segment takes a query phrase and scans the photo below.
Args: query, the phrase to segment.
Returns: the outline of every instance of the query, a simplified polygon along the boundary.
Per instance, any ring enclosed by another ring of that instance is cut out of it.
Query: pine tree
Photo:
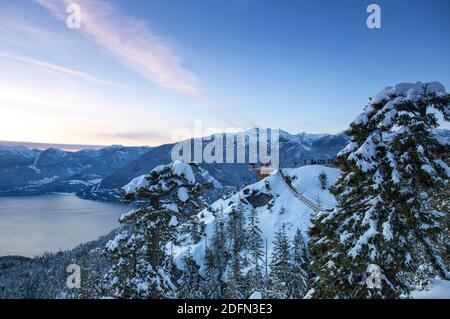
[[[319,179],[320,187],[325,190],[327,188],[328,184],[328,177],[326,173],[322,171],[319,175],[318,177]]]
[[[133,230],[121,232],[114,240],[109,242],[105,252],[109,258],[113,263],[111,270],[107,273],[106,282],[107,296],[118,298],[167,298],[173,296],[175,289],[170,277],[163,265],[167,256],[162,248],[166,242],[170,239],[170,233],[169,226],[170,216],[168,212],[155,208],[142,208],[125,215],[121,217],[121,223],[128,225]]]
[[[283,299],[287,299],[289,296],[288,286],[291,279],[291,272],[292,268],[291,257],[291,247],[284,224],[276,234],[273,244],[273,250],[270,263],[269,288],[268,294],[270,298]]]
[[[232,244],[235,251],[241,252],[244,247],[246,243],[245,224],[245,217],[244,217],[242,205],[238,204],[237,207],[233,207],[231,211],[228,215],[227,229],[226,230],[227,236],[230,240]]]
[[[199,194],[205,187],[195,182],[195,177],[192,167],[197,168],[197,165],[190,165],[180,162],[175,162],[168,165],[155,167],[145,179],[145,183],[138,177],[139,183],[133,181],[125,187],[126,192],[125,196],[126,202],[143,201],[148,203],[140,208],[131,211],[120,218],[120,222],[126,226],[124,231],[118,234],[115,239],[109,242],[105,250],[106,255],[112,263],[111,270],[106,274],[104,294],[109,297],[122,298],[170,298],[175,296],[175,291],[172,256],[167,250],[167,245],[176,239],[176,229],[179,220],[185,220],[196,211],[202,208],[202,200]]]
[[[205,287],[206,297],[210,299],[218,299],[223,297],[223,279],[227,263],[226,239],[225,224],[220,212],[216,217],[214,227],[214,232],[210,242],[210,247],[207,248],[205,255],[205,271],[204,275],[205,281],[204,283]]]
[[[102,295],[102,267],[106,267],[100,255],[102,251],[98,248],[88,251],[81,259],[82,268],[81,277],[82,279],[80,292],[78,298],[83,299],[99,299]]]
[[[251,209],[248,214],[246,229],[246,235],[248,239],[247,244],[247,249],[249,253],[250,258],[249,265],[250,263],[250,268],[247,274],[248,290],[248,294],[251,294],[256,291],[260,291],[264,288],[263,263],[263,258],[264,254],[263,249],[264,242],[263,244],[262,232],[259,226],[259,220],[257,211],[255,209]]]
[[[222,276],[219,270],[217,265],[215,253],[211,249],[207,249],[205,253],[205,269],[202,275],[204,279],[203,284],[203,289],[202,289],[205,293],[205,298],[210,299],[218,299],[222,297]]]
[[[243,263],[243,259],[240,253],[239,247],[236,241],[233,241],[230,255],[231,255],[228,268],[228,273],[225,291],[224,292],[224,298],[231,299],[241,299],[245,297],[246,291],[246,282],[242,273]]]
[[[203,283],[203,279],[200,273],[200,267],[194,259],[191,252],[190,247],[188,247],[183,260],[184,262],[184,268],[182,272],[181,278],[179,280],[179,287],[177,296],[181,299],[199,299],[204,298]]]
[[[288,285],[289,297],[293,299],[299,299],[304,297],[308,290],[308,283],[310,275],[310,258],[308,249],[304,241],[303,235],[298,228],[294,237],[293,242],[292,264],[290,272],[292,277]]]
[[[450,179],[447,179],[444,183],[444,187],[440,190],[436,190],[432,195],[432,205],[435,210],[442,213],[443,217],[441,218],[439,228],[443,230],[437,234],[437,239],[436,248],[439,252],[442,259],[443,268],[450,269],[450,229],[449,231],[450,223],[450,198],[449,194],[450,184]],[[450,160],[448,157],[445,162],[448,166]]]
[[[436,211],[430,193],[443,190],[450,171],[445,162],[434,156],[449,152],[449,144],[436,135],[437,120],[436,113],[441,113],[447,122],[450,118],[449,104],[450,97],[439,83],[419,84],[414,85],[404,84],[384,90],[371,101],[363,113],[352,124],[346,134],[352,138],[350,142],[337,158],[342,174],[331,190],[338,202],[338,207],[334,211],[317,214],[313,219],[313,226],[310,231],[311,239],[311,251],[314,257],[314,270],[317,275],[313,282],[314,296],[324,298],[396,298],[411,291],[410,281],[407,274],[415,272],[419,255],[418,244],[422,245],[433,266],[443,277],[448,278],[448,272],[436,247],[437,234],[448,231],[448,225],[442,230],[442,213]],[[367,281],[372,278],[367,271],[375,265],[380,271],[377,275],[381,285],[371,286]]]
[[[426,264],[421,264],[414,275],[414,286],[415,290],[421,291],[426,290],[428,289],[431,283],[431,281],[436,275],[436,273],[431,265],[424,263]]]
[[[246,288],[244,277],[242,273],[242,269],[246,261],[241,254],[246,243],[245,226],[245,220],[243,212],[242,205],[238,204],[237,207],[233,207],[231,211],[228,215],[228,219],[226,233],[226,237],[229,238],[229,247],[231,248],[227,257],[229,257],[226,288],[224,293],[226,298],[236,299],[243,298],[246,293]]]

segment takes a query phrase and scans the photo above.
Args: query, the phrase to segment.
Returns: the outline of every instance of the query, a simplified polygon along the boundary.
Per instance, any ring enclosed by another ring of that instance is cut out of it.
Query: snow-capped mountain
[[[344,132],[333,134],[309,134],[305,133],[293,134],[280,130],[279,144],[280,162],[280,167],[287,168],[298,167],[311,164],[311,160],[324,160],[333,159],[346,145],[349,140]],[[132,179],[138,176],[146,174],[156,166],[171,163],[171,156],[170,154],[174,144],[167,144],[153,148],[143,155],[130,163],[122,167],[95,185],[87,187],[78,194],[80,197],[97,200],[116,201],[121,196],[118,190]],[[255,174],[249,170],[249,164],[206,164],[204,163],[200,165],[209,172],[218,181],[224,186],[242,186],[258,182]],[[450,130],[445,129],[441,129],[436,131],[443,138],[448,139]]]
[[[52,192],[76,192],[90,185],[95,184],[118,169],[147,152],[150,147],[134,147],[112,146],[97,150],[88,149],[75,152],[68,152],[54,148],[43,150],[29,149],[25,147],[0,146],[0,195],[28,195]]]
[[[67,152],[52,148],[43,151],[22,147],[0,146],[0,196],[41,194],[51,192],[76,192],[78,196],[88,199],[108,201],[118,201],[121,195],[119,189],[134,178],[146,174],[156,166],[171,163],[171,150],[175,144],[165,144],[157,147],[129,147],[113,146],[98,150],[84,150],[77,152]],[[340,150],[346,146],[348,139],[344,132],[336,134],[310,134],[306,133],[292,134],[284,131],[280,131],[279,143],[280,147],[280,166],[286,168],[298,167],[310,164],[311,160],[326,160],[334,158]],[[220,164],[216,163],[208,164],[200,164],[219,182],[224,186],[242,186],[258,182],[254,172],[250,171],[248,164]],[[438,134],[447,139],[450,131],[445,129],[439,129]]]
[[[97,200],[116,201],[120,198],[119,188],[135,177],[145,174],[155,167],[171,162],[170,154],[174,144],[166,144],[156,147],[129,147],[113,146],[98,150],[84,150],[76,152],[68,152],[53,148],[45,150],[30,149],[22,146],[0,146],[0,196],[41,194],[51,192],[76,192],[80,197]],[[304,133],[293,135],[280,130],[280,166],[285,167],[298,167],[306,164],[308,160],[319,159],[331,159],[345,146],[347,139],[344,133],[335,134],[310,134]],[[212,176],[225,186],[241,186],[253,183],[257,181],[255,174],[249,170],[248,164],[215,164],[202,164],[203,168],[209,171]]]
[[[279,140],[280,148],[280,167],[299,167],[307,164],[312,160],[326,160],[334,158],[337,153],[346,145],[348,139],[344,133],[332,134],[309,134],[305,133],[293,134],[284,131],[280,131],[280,136]],[[117,200],[120,195],[118,189],[134,178],[141,175],[146,174],[156,166],[171,163],[171,151],[174,144],[166,144],[161,146],[153,148],[145,154],[127,165],[119,169],[96,185],[88,187],[79,193],[81,197],[90,199]],[[251,184],[257,182],[255,174],[249,170],[249,164],[228,164],[215,163],[213,164],[200,164],[203,168],[210,172],[213,177],[225,186],[241,186]]]

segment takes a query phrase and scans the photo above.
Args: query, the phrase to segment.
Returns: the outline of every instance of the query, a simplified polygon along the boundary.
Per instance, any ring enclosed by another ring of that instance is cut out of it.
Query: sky
[[[348,125],[362,110],[369,98],[387,86],[402,82],[439,81],[449,90],[450,84],[450,2],[446,0],[358,0],[326,1],[282,0],[278,1],[238,0],[18,0],[12,1],[0,0],[0,140],[66,144],[125,145],[157,145],[173,141],[179,129],[186,129],[194,135],[205,135],[210,132],[253,127],[275,127],[294,133],[335,133],[346,129]],[[381,7],[381,29],[368,29],[366,8],[372,2]],[[66,22],[70,14],[65,9],[74,2],[81,8],[81,28],[68,28]],[[202,121],[204,132],[194,132],[194,121]]]

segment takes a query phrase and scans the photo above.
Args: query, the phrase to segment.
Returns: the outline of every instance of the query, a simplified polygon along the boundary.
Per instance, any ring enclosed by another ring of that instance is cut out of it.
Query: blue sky
[[[387,86],[401,82],[440,81],[448,89],[450,85],[450,2],[417,0],[375,1],[349,0],[331,1],[185,0],[129,0],[125,1],[67,0],[1,0],[0,8],[0,140],[47,142],[51,143],[153,145],[171,141],[171,135],[178,127],[192,129],[194,120],[203,120],[203,127],[221,131],[229,127],[276,127],[295,133],[304,131],[314,133],[342,131],[360,113],[368,98]],[[78,30],[66,28],[66,6],[75,2],[81,6],[82,27]],[[366,8],[371,2],[381,6],[382,29],[368,29]]]

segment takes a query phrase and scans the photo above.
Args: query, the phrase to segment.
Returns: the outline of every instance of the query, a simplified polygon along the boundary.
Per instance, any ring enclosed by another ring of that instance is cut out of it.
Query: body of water
[[[106,234],[119,226],[118,220],[120,215],[131,209],[124,205],[83,200],[73,195],[43,195],[41,196],[17,197],[0,197],[0,256],[13,255],[18,255],[31,257],[41,255],[45,252],[54,252],[73,248],[79,244],[96,239],[100,236]]]

